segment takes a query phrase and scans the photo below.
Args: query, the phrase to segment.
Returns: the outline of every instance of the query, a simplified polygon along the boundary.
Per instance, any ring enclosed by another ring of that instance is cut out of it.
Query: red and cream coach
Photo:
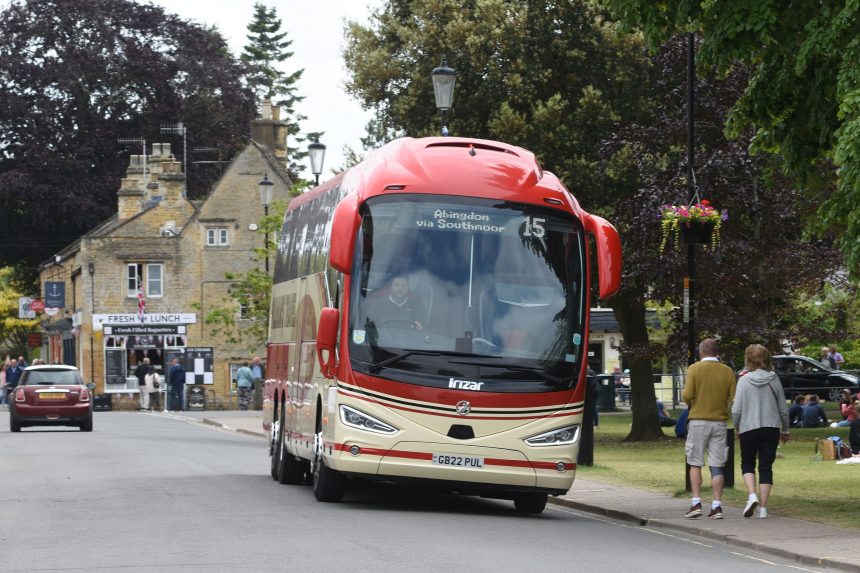
[[[263,426],[270,432],[271,476],[282,483],[299,484],[312,473],[314,495],[321,501],[338,501],[353,477],[415,484],[447,491],[510,499],[520,512],[543,512],[548,496],[566,493],[574,479],[584,401],[590,296],[589,234],[596,243],[601,299],[620,288],[621,242],[612,224],[583,210],[557,177],[541,169],[531,152],[504,143],[462,138],[397,139],[345,173],[291,201],[285,214],[273,282]]]

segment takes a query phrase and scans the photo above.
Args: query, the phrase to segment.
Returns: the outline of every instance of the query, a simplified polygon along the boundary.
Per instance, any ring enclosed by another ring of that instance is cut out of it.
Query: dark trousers
[[[180,411],[184,410],[182,396],[184,387],[170,385],[167,400],[167,409],[173,411]]]
[[[759,470],[759,484],[773,484],[773,475],[772,466],[775,459],[780,437],[780,428],[757,428],[743,433],[739,435],[741,450],[741,466],[743,474],[755,473],[756,465],[756,458],[758,458]]]

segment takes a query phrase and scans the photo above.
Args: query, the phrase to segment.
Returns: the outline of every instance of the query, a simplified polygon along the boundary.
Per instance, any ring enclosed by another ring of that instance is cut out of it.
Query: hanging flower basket
[[[721,223],[729,218],[726,211],[719,212],[711,206],[708,200],[703,200],[693,205],[664,205],[660,207],[659,216],[661,220],[662,237],[660,250],[664,250],[671,238],[677,248],[681,244],[700,244],[709,245],[713,250],[719,241]]]
[[[707,245],[711,243],[716,223],[709,221],[688,221],[679,225],[679,230],[681,243],[686,244],[702,244]]]

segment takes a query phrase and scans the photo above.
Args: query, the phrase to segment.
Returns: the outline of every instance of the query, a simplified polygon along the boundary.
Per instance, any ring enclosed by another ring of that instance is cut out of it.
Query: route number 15
[[[523,235],[527,237],[534,237],[539,239],[545,236],[544,218],[540,218],[526,217]]]

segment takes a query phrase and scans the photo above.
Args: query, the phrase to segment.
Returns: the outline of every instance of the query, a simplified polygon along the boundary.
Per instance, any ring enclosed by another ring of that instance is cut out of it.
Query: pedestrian
[[[836,346],[831,346],[829,349],[830,356],[832,357],[835,369],[838,370],[841,368],[845,361],[843,356],[838,352]]]
[[[23,355],[20,355],[17,360],[18,368],[22,371],[31,365],[26,362],[26,361]]]
[[[821,355],[820,362],[826,367],[835,370],[836,368],[836,362],[830,351],[829,347],[821,347]]]
[[[22,370],[18,368],[18,363],[16,359],[10,359],[9,366],[6,371],[6,394],[11,397],[16,386]],[[11,398],[7,398],[7,403],[11,402]]]
[[[247,411],[254,382],[254,374],[246,361],[237,371],[238,406],[240,411]]]
[[[183,411],[183,396],[185,384],[185,379],[186,373],[178,358],[172,358],[171,365],[168,376],[169,393],[167,407],[169,411]]]
[[[6,406],[6,373],[8,369],[8,365],[4,362],[0,367],[0,406]]]
[[[708,517],[715,519],[723,519],[721,501],[725,479],[725,468],[728,452],[726,437],[728,414],[735,393],[736,379],[733,370],[718,360],[717,341],[712,338],[706,338],[699,345],[700,360],[688,368],[682,398],[687,404],[689,412],[685,448],[692,490],[691,508],[685,513],[685,518],[699,518],[702,514],[701,496],[702,476],[706,450],[710,468],[713,499]]]
[[[145,377],[145,385],[149,398],[149,406],[150,411],[159,411],[161,410],[159,389],[161,384],[161,380],[155,367],[150,365],[148,372]]]
[[[252,363],[251,368],[254,378],[254,390],[253,409],[261,409],[262,402],[261,398],[263,390],[264,369],[259,356],[255,356]]]
[[[773,485],[772,465],[776,457],[779,444],[790,439],[789,413],[780,379],[771,369],[770,351],[762,345],[752,344],[745,349],[745,367],[749,372],[738,381],[734,402],[732,406],[732,420],[737,431],[741,450],[741,465],[744,482],[748,493],[748,500],[742,513],[745,518],[752,517],[758,505],[760,519],[768,518],[767,504]],[[756,460],[758,459],[759,491],[756,495]]]
[[[134,371],[134,376],[137,378],[138,382],[140,406],[140,411],[148,411],[150,407],[150,398],[149,391],[146,386],[145,376],[150,372],[151,367],[149,358],[144,358]]]

